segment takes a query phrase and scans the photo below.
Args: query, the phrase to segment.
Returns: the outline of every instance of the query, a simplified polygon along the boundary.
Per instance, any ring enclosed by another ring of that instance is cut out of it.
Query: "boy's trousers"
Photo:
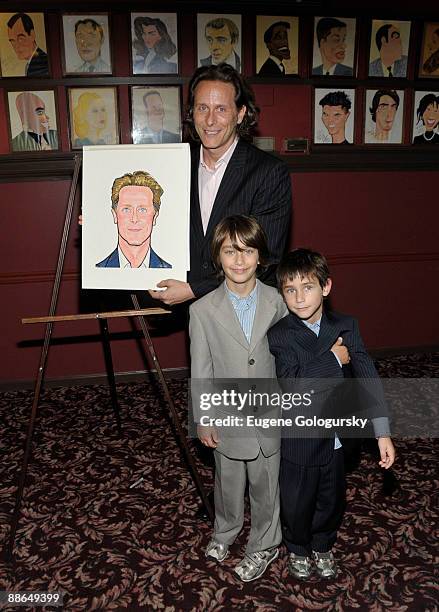
[[[246,549],[246,553],[264,550],[279,545],[282,538],[280,525],[279,478],[280,451],[266,458],[261,451],[254,460],[243,460],[231,459],[216,451],[214,453],[216,466],[214,498],[215,506],[215,518],[213,538],[220,543],[231,545],[243,527],[244,517],[244,503],[246,483],[248,479],[251,516],[251,529]]]
[[[321,552],[328,552],[335,543],[338,529],[341,523],[345,506],[345,481],[343,448],[334,450],[331,461],[323,466],[304,466],[295,464],[282,458],[280,470],[280,486],[283,538],[289,552],[302,556],[310,556],[312,551]]]

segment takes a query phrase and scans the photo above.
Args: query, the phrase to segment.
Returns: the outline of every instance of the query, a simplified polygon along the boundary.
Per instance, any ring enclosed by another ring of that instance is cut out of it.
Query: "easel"
[[[213,522],[213,512],[187,443],[185,433],[182,427],[153,345],[144,316],[147,316],[170,313],[162,308],[141,309],[136,294],[131,294],[131,299],[135,310],[55,316],[63,267],[73,211],[75,196],[78,184],[81,165],[81,158],[76,155],[65,218],[48,316],[34,318],[22,319],[22,323],[46,323],[46,330],[34,390],[34,395],[26,439],[25,450],[21,467],[21,471],[11,526],[8,546],[6,552],[7,556],[12,560],[21,505],[31,453],[31,447],[37,412],[45,371],[52,332],[54,323],[58,321],[72,321],[96,318],[99,322],[104,351],[104,355],[108,378],[112,405],[115,415],[119,435],[122,435],[120,416],[117,398],[108,329],[107,319],[121,317],[137,317],[147,346],[152,363],[156,370],[172,419],[177,435],[196,487],[209,517]]]

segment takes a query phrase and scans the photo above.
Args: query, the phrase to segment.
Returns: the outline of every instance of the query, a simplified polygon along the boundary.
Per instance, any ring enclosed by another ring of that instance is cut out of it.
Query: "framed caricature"
[[[9,115],[9,123],[10,145],[12,152],[51,151],[59,149],[59,143],[56,108],[55,103],[55,92],[51,90],[44,90],[40,91],[7,91],[7,96]]]
[[[439,145],[439,91],[415,91],[414,98],[413,124],[412,143],[422,145]]]
[[[328,89],[316,88],[314,91],[314,144],[353,144],[354,136],[354,121],[355,89]]]
[[[203,66],[216,65],[224,62],[229,64],[241,73],[242,62],[241,41],[241,15],[235,15],[225,14],[221,15],[205,14],[197,14],[197,42],[198,66]]]
[[[49,67],[47,51],[44,17],[44,13],[0,13],[0,31],[2,35],[0,39],[0,54],[1,76],[6,77],[49,77]]]
[[[169,278],[186,281],[186,274],[189,267],[189,236],[190,150],[188,144],[166,144],[162,145],[120,145],[116,147],[85,147],[83,154],[83,192],[82,207],[84,220],[82,238],[82,288],[140,290],[152,289],[162,280]]]
[[[133,74],[176,74],[178,70],[178,50],[177,27],[177,13],[131,13],[131,33],[132,67]]]
[[[298,35],[299,17],[271,16],[262,16],[258,15],[256,18],[256,73],[262,77],[281,77],[285,75],[298,75]]]
[[[135,86],[131,88],[132,116],[132,140],[134,144],[150,144],[177,143],[181,142],[181,92],[179,86],[165,86],[161,87],[149,86]]]
[[[118,113],[117,106],[117,93],[115,87],[101,87],[97,88],[68,88],[69,112],[70,140],[72,149],[79,149],[87,145],[113,145],[119,143]]]
[[[356,19],[351,18],[321,17],[315,17],[314,22],[314,32],[313,49],[312,76],[354,76],[355,56]]]
[[[418,76],[428,78],[439,78],[439,22],[426,22],[424,26],[423,36]]]
[[[406,78],[411,25],[411,21],[379,20],[372,20],[371,33],[369,62],[368,77],[391,77]]]
[[[63,69],[64,75],[74,75],[83,76],[112,74],[112,66],[110,48],[110,38],[108,13],[97,13],[93,14],[62,14],[63,47]]]
[[[403,136],[404,96],[404,90],[381,89],[379,90],[366,90],[366,96],[364,126],[364,143],[384,145],[389,144],[401,144]]]

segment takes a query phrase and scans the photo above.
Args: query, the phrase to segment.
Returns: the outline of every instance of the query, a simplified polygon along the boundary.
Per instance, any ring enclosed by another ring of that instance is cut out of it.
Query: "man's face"
[[[101,35],[98,29],[94,29],[91,23],[79,24],[76,31],[75,38],[78,52],[82,60],[88,62],[94,62],[99,57],[102,43]]]
[[[288,40],[288,30],[283,26],[279,25],[273,29],[271,41],[267,43],[267,47],[271,55],[278,58],[279,60],[290,59],[290,52]]]
[[[206,39],[212,59],[213,64],[218,64],[224,61],[232,54],[234,47],[228,27],[226,25],[219,29],[207,27],[205,33]]]
[[[150,188],[143,186],[127,186],[120,189],[119,199],[116,210],[112,209],[114,223],[118,225],[119,242],[134,246],[140,246],[146,242],[150,237],[158,215],[153,206],[153,194]]]
[[[215,153],[217,159],[226,151],[235,139],[237,127],[243,120],[246,110],[245,105],[238,111],[235,101],[235,90],[233,84],[219,81],[201,81],[197,86],[194,93],[194,105],[193,116],[195,128],[204,148]]]
[[[26,106],[26,114],[23,121],[27,126],[27,130],[40,135],[46,133],[49,129],[49,116],[47,115],[44,102],[37,96],[31,93],[31,97]]]
[[[332,136],[342,133],[345,134],[345,125],[350,113],[344,109],[343,109],[341,105],[333,106],[327,105],[322,106],[322,121],[326,128],[328,132]]]
[[[145,104],[147,119],[147,123],[150,129],[157,132],[163,130],[164,110],[163,103],[160,95],[156,94],[151,94],[145,98]]]
[[[143,25],[142,28],[143,33],[142,34],[142,38],[147,48],[151,49],[161,40],[161,36],[158,31],[156,25]]]
[[[323,63],[326,65],[333,65],[341,62],[345,59],[346,43],[345,45],[346,35],[346,27],[340,27],[338,28],[331,28],[329,33],[326,37],[321,39],[320,44],[320,49]]]
[[[398,106],[394,99],[388,95],[384,95],[380,97],[380,98],[376,113],[376,120],[377,132],[385,133],[389,133],[393,126],[394,121]]]
[[[323,297],[328,296],[331,289],[332,283],[330,278],[324,288],[321,287],[317,278],[315,275],[301,277],[297,274],[294,278],[286,280],[283,285],[282,290],[283,297],[289,310],[301,319],[305,320],[309,323],[314,323],[319,320],[322,314],[323,306]]]
[[[30,34],[26,33],[21,19],[18,19],[12,28],[8,28],[8,38],[19,60],[27,60],[31,58],[36,47],[35,36],[35,31],[31,30]]]
[[[381,40],[382,44],[380,52],[381,57],[385,59],[385,63],[388,64],[392,63],[396,60],[401,58],[402,54],[402,44],[400,32],[397,28],[392,25],[388,31],[388,41],[383,36]]]

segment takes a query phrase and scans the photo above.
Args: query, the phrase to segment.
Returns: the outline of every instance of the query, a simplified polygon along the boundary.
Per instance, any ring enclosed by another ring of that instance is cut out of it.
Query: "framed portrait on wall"
[[[314,24],[313,54],[312,67],[312,76],[334,76],[351,77],[355,75],[355,52],[356,30],[356,19],[352,18],[324,17],[314,17]]]
[[[0,13],[0,55],[1,77],[49,77],[49,64],[47,50],[44,13]]]
[[[364,143],[384,145],[389,144],[401,144],[403,140],[404,98],[404,90],[381,89],[375,90],[366,90],[364,129]]]
[[[177,13],[131,13],[131,33],[132,67],[133,74],[177,74],[178,68]]]
[[[387,77],[406,78],[410,38],[411,22],[407,21],[383,20],[372,20],[371,31],[369,63],[368,76],[378,78]]]
[[[150,144],[177,143],[181,142],[181,91],[179,86],[133,86],[131,90],[132,132],[132,140],[134,144]]]
[[[413,121],[412,144],[423,145],[439,145],[439,90],[436,91],[414,91],[414,98]]]
[[[343,144],[341,145],[353,144],[354,140],[354,121],[355,99],[355,89],[316,88],[314,91],[314,144]]]
[[[112,74],[112,65],[110,49],[110,38],[108,13],[97,13],[91,14],[62,14],[63,52],[63,75],[91,76],[89,75],[105,75]]]
[[[113,145],[119,143],[119,133],[117,99],[117,92],[115,87],[84,88],[68,88],[70,141],[72,149],[80,149],[88,145]]]
[[[299,18],[288,16],[260,16],[259,14],[256,18],[256,72],[258,76],[271,78],[298,74],[298,40]]]
[[[197,14],[197,46],[198,66],[203,66],[216,65],[224,62],[229,64],[241,73],[242,65],[241,36],[241,15],[221,14],[223,15],[205,14]]]
[[[419,77],[432,78],[439,78],[439,22],[428,22],[424,24],[423,36],[420,59],[420,64],[418,74]]]
[[[55,100],[55,92],[51,90],[41,90],[37,91],[7,91],[7,101],[8,105],[10,145],[11,152],[19,152],[52,151],[59,149],[59,142],[57,116]]]
[[[189,144],[180,144],[154,145],[120,145],[116,147],[85,147],[83,154],[83,187],[82,208],[84,220],[82,238],[82,288],[140,290],[155,289],[157,283],[168,278],[185,281],[189,266],[190,154]]]

